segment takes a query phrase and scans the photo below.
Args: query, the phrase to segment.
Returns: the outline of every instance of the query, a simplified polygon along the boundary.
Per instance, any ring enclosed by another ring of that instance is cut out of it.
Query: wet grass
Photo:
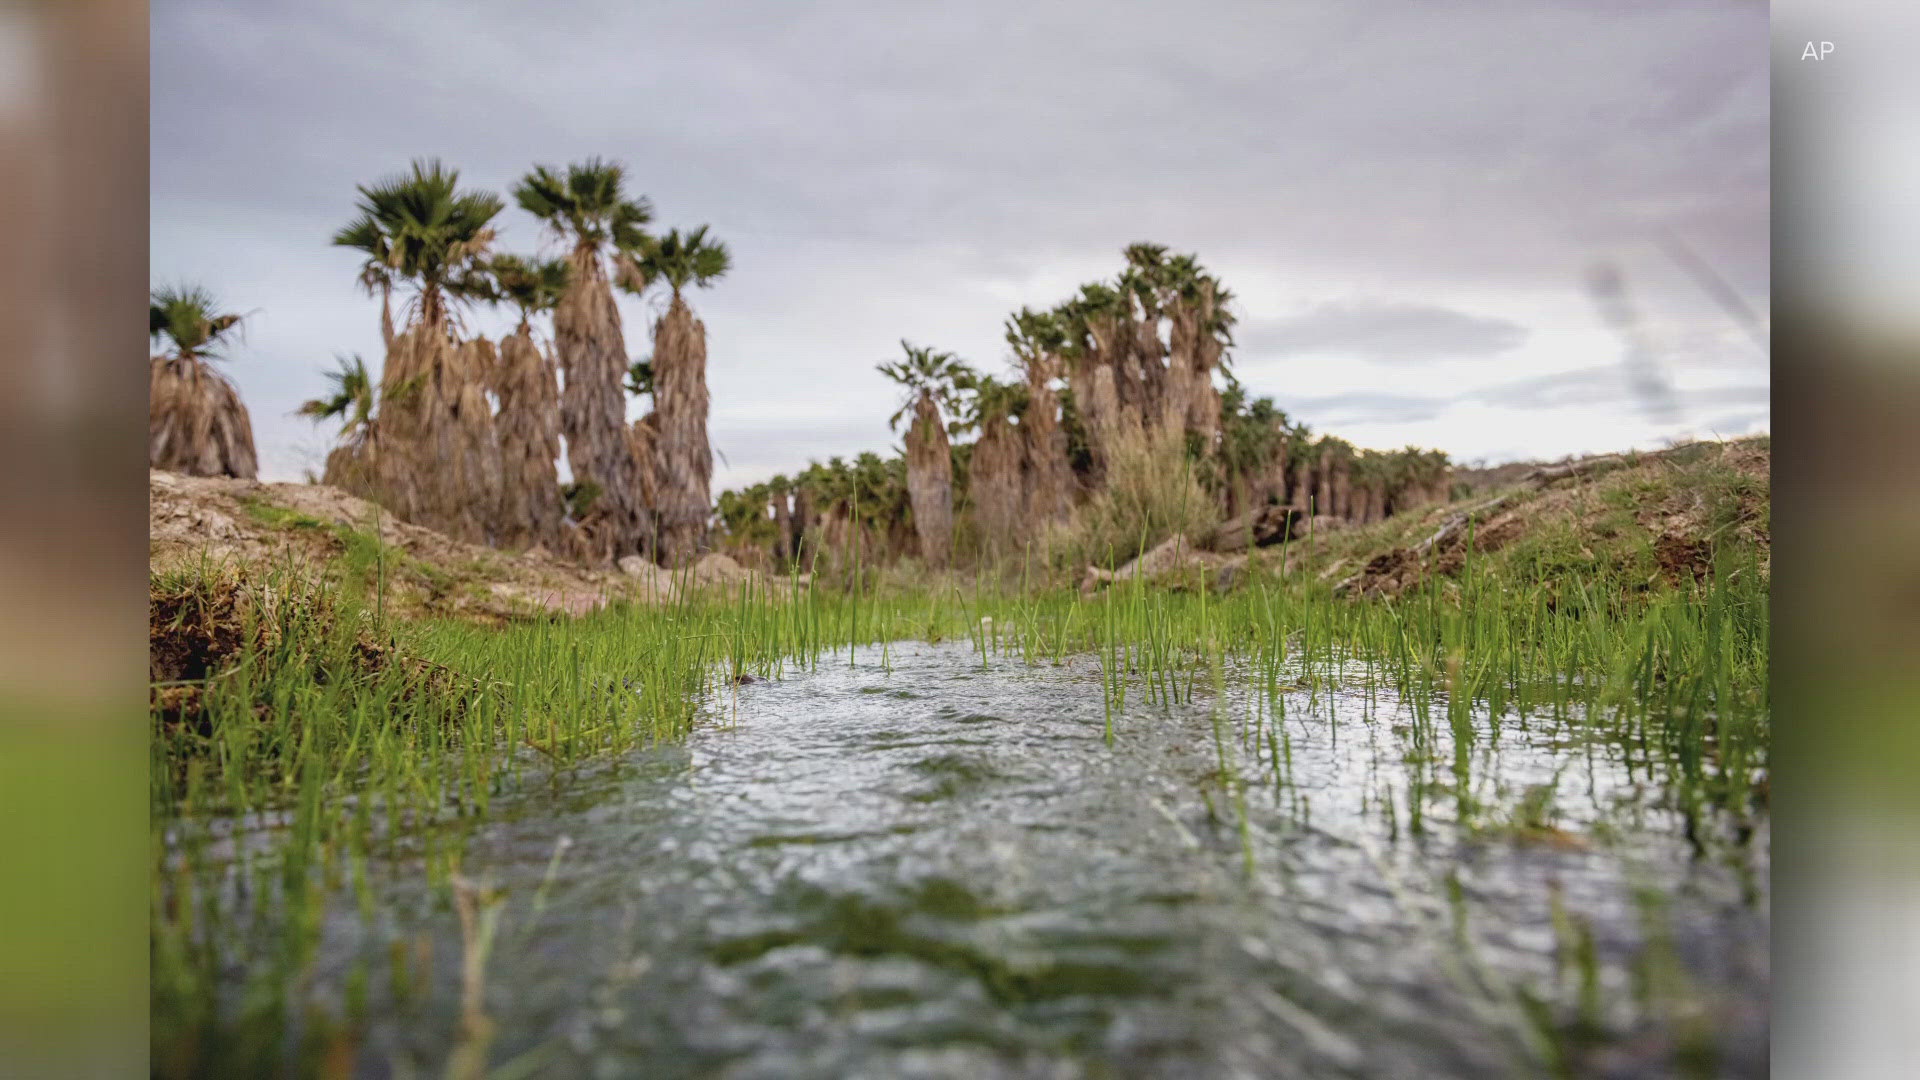
[[[1362,702],[1375,690],[1409,706],[1393,719],[1408,764],[1404,789],[1368,793],[1394,837],[1425,834],[1440,816],[1481,840],[1555,844],[1591,842],[1564,830],[1552,784],[1501,794],[1475,782],[1476,750],[1510,725],[1549,725],[1576,760],[1583,746],[1610,745],[1625,756],[1652,807],[1703,854],[1744,836],[1764,813],[1770,727],[1767,582],[1759,553],[1733,541],[1754,493],[1735,475],[1699,500],[1712,542],[1689,555],[1698,571],[1664,576],[1658,552],[1604,519],[1585,536],[1546,530],[1490,556],[1468,551],[1464,566],[1395,598],[1343,599],[1318,574],[1253,575],[1234,592],[1171,591],[1128,580],[1100,594],[978,585],[926,590],[748,584],[730,592],[688,592],[670,607],[619,605],[580,620],[532,620],[500,628],[384,619],[380,599],[381,551],[342,539],[373,572],[319,586],[291,572],[240,579],[214,566],[153,579],[156,648],[180,646],[171,669],[155,673],[152,754],[152,1044],[156,1076],[324,1072],[352,1062],[376,978],[399,1003],[427,994],[433,965],[396,914],[373,910],[379,875],[422,872],[468,932],[456,1069],[483,1067],[486,1025],[475,988],[497,925],[531,918],[460,875],[462,845],[502,794],[550,784],[636,748],[680,739],[698,722],[727,723],[743,675],[779,680],[827,664],[853,664],[857,646],[907,639],[969,639],[980,656],[1045,666],[1094,659],[1110,743],[1127,737],[1114,718],[1126,709],[1206,705],[1211,721],[1209,807],[1236,830],[1241,861],[1256,870],[1247,805],[1256,788],[1306,821],[1312,808],[1295,780],[1288,700],[1335,727],[1379,722]],[[1014,972],[956,943],[907,933],[890,910],[834,914],[834,946],[860,955],[894,951],[972,970],[1009,1001],[1077,992],[1138,973],[1104,966]],[[1599,1024],[1593,945],[1575,914],[1555,913],[1566,970],[1554,995],[1514,986],[1501,992],[1536,1060],[1568,1069]],[[325,922],[355,909],[392,942],[383,966],[361,964],[315,988]],[[977,762],[956,756],[926,762],[930,798],[979,780]],[[1678,995],[1675,965],[1654,957],[1636,991],[1651,1002]],[[1632,552],[1596,561],[1579,549],[1616,538]],[[874,685],[865,692],[912,696],[913,688]]]

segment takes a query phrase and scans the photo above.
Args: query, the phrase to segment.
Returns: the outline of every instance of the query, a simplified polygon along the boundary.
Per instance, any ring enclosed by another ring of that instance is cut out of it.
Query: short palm
[[[169,342],[172,358],[191,360],[218,357],[231,337],[239,332],[243,317],[237,314],[218,312],[220,304],[210,291],[201,286],[182,286],[157,287],[150,294],[150,337]]]

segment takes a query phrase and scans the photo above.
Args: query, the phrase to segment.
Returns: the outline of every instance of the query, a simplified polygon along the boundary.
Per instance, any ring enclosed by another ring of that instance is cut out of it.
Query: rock
[[[1212,551],[1226,553],[1244,550],[1249,546],[1264,547],[1281,543],[1304,534],[1306,518],[1304,512],[1292,507],[1268,504],[1247,512],[1221,525],[1212,532],[1203,546]]]
[[[695,581],[701,585],[718,584],[730,584],[750,579],[754,575],[729,556],[715,552],[701,556],[694,564],[692,574]]]
[[[1196,549],[1184,535],[1176,535],[1113,572],[1089,565],[1081,584],[1081,592],[1090,594],[1104,584],[1138,578],[1160,584],[1177,584],[1205,589],[1207,582],[1204,577],[1176,582],[1169,580],[1185,572],[1203,575],[1207,572],[1231,571],[1224,579],[1217,572],[1213,582],[1216,588],[1225,588],[1236,582],[1247,561],[1246,555],[1226,556]]]
[[[618,569],[629,576],[642,577],[653,577],[660,572],[658,567],[640,555],[634,554],[621,557],[617,563]]]
[[[562,585],[545,586],[537,584],[518,582],[494,582],[489,585],[489,595],[512,604],[536,610],[576,617],[592,613],[605,606],[606,596],[599,591]]]

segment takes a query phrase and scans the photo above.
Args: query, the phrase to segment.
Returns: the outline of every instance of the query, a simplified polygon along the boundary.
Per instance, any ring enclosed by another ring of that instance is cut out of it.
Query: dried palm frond
[[[257,475],[257,460],[248,413],[233,384],[205,361],[194,357],[154,357],[151,362],[149,452],[150,467],[199,476],[228,476],[251,479]]]
[[[653,464],[656,513],[664,558],[676,564],[692,559],[704,542],[711,505],[710,489],[713,461],[707,431],[709,400],[706,378],[705,328],[678,293],[654,328],[654,387],[659,429]]]

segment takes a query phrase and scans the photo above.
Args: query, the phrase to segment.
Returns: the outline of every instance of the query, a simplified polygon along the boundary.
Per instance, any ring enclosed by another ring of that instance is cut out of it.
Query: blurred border
[[[1920,14],[1874,0],[1790,0],[1774,4],[1775,251],[1776,679],[1774,1069],[1782,1077],[1908,1077],[1920,1053],[1920,733],[1920,161]],[[145,1071],[147,858],[142,620],[145,555],[140,305],[147,289],[148,8],[135,0],[0,1],[0,328],[0,451],[6,462],[0,530],[0,1061],[5,1074],[126,1076]],[[1824,60],[1802,60],[1806,41],[1835,43]]]
[[[1873,0],[1791,0],[1773,5],[1774,258],[1775,678],[1773,1029],[1775,1076],[1909,1078],[1920,1068],[1920,771],[1920,313],[1920,12]]]
[[[143,644],[145,378],[138,313],[146,291],[149,60],[146,4],[127,0],[0,0],[0,312],[0,501],[0,743],[0,1075],[127,1076],[146,1073],[146,828]]]

